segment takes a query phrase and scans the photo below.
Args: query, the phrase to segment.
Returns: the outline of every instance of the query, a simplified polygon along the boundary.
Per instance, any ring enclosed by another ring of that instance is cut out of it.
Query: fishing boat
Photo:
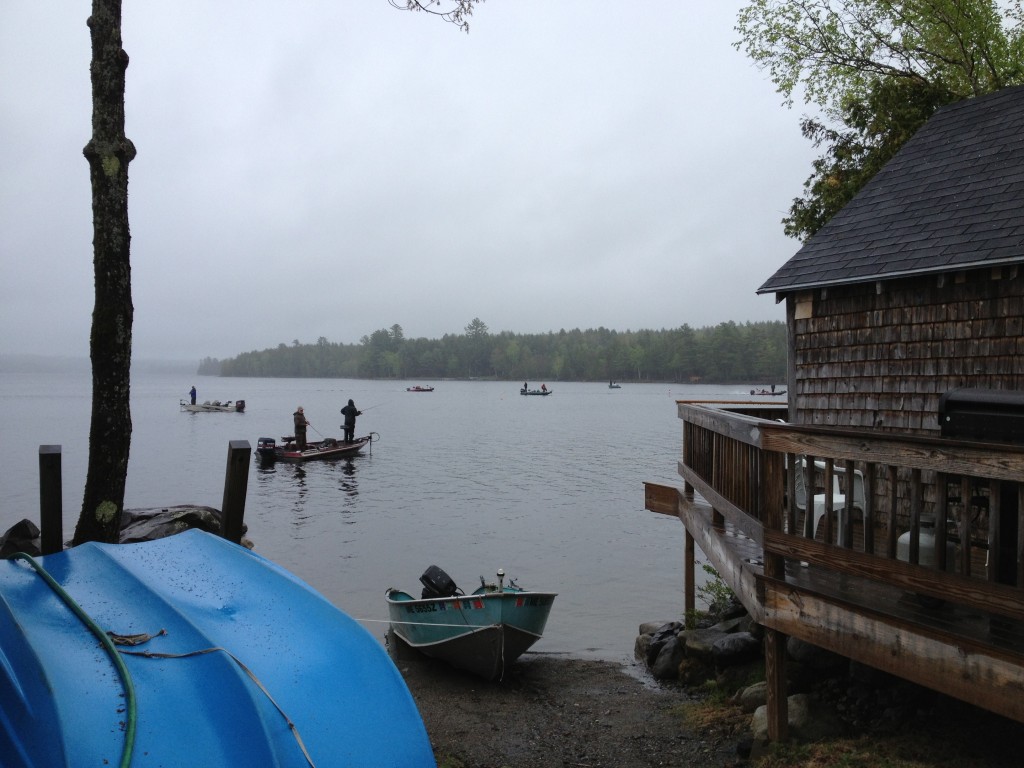
[[[193,403],[182,400],[180,402],[180,411],[195,413],[218,412],[244,412],[245,406],[245,400],[228,401],[222,402],[218,400],[210,401],[206,401],[203,403]]]
[[[294,436],[285,436],[281,438],[284,444],[278,445],[274,438],[260,437],[257,443],[256,456],[263,460],[270,461],[303,462],[313,460],[335,459],[355,456],[380,438],[377,433],[371,433],[362,437],[355,438],[352,442],[327,437],[319,441],[307,441],[305,450],[300,450]]]
[[[435,387],[429,386],[425,386],[417,385],[415,386],[409,387],[405,390],[408,392],[433,392]]]
[[[780,396],[786,394],[786,390],[771,390],[763,388],[759,389],[750,389],[750,395],[767,396]]]
[[[396,588],[387,589],[387,601],[392,634],[407,645],[424,653],[489,680],[500,679],[507,668],[542,636],[556,593],[527,591],[510,580],[506,583],[502,569],[497,572],[497,582],[487,583],[481,576],[481,585],[470,595],[463,594],[447,574],[436,566],[430,566],[420,578],[423,588],[420,600]]]
[[[43,768],[77,766],[251,767],[436,766],[429,739],[410,692],[382,645],[360,625],[291,573],[245,548],[202,530],[189,531],[139,544],[87,544],[36,559],[24,554],[0,562],[0,759],[4,766]]]
[[[608,386],[609,386],[610,389],[620,389],[621,387],[622,386],[613,382],[610,382]]]
[[[532,389],[520,388],[520,395],[537,396],[546,396],[552,394],[553,390],[547,389]]]

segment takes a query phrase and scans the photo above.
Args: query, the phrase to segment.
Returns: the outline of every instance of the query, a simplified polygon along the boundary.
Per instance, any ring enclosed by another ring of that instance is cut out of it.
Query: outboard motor
[[[263,457],[272,457],[275,455],[276,441],[274,438],[268,437],[259,437],[257,444],[257,455]]]
[[[435,565],[431,565],[421,576],[420,580],[424,587],[422,592],[421,599],[443,598],[455,596],[460,593],[455,583],[446,572]]]
[[[244,412],[245,406],[245,400],[236,400],[235,403],[237,412]]]

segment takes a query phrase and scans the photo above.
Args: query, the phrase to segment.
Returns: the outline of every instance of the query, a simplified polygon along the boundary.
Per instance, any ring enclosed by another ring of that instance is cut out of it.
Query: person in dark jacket
[[[353,442],[356,421],[356,417],[362,413],[356,408],[352,399],[349,399],[347,405],[340,410],[344,417],[344,440],[347,444]]]
[[[191,404],[194,405],[196,404],[197,392],[195,386],[192,386],[189,393],[190,394]]]
[[[302,406],[298,406],[297,410],[293,413],[295,437],[299,451],[305,451],[307,446],[306,437],[306,427],[309,423],[304,415],[304,411]]]

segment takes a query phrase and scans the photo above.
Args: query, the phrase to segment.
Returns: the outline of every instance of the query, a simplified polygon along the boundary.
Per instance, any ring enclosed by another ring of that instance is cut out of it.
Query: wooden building
[[[1024,88],[1013,88],[940,109],[863,190],[758,290],[785,302],[790,346],[786,407],[679,402],[683,424],[682,489],[646,484],[646,508],[679,517],[686,529],[687,609],[694,608],[694,546],[700,549],[766,631],[770,736],[786,736],[784,640],[791,635],[1024,722],[1024,389]]]
[[[948,106],[918,132],[877,176],[758,290],[786,302],[789,337],[789,383],[791,418],[794,423],[875,428],[904,433],[936,433],[939,395],[959,387],[1024,390],[1024,102],[1024,88],[1015,88]]]

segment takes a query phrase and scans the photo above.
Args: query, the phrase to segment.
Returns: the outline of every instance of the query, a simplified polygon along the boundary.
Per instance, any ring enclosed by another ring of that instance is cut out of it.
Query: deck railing
[[[694,549],[697,544],[758,622],[764,625],[770,738],[785,738],[787,724],[784,638],[794,636],[1024,723],[1024,448],[872,431],[788,424],[784,407],[773,411],[736,404],[679,402],[678,413],[683,422],[683,451],[678,467],[684,490],[647,483],[645,508],[679,517],[686,526],[686,615],[694,610]]]
[[[678,466],[687,492],[697,491],[713,509],[716,524],[727,522],[763,548],[766,572],[780,573],[786,558],[876,579],[929,596],[1018,619],[1024,617],[1024,448],[926,437],[896,435],[874,431],[800,426],[743,413],[743,408],[680,401],[677,408],[683,423],[683,454]],[[814,504],[821,517],[815,531]],[[858,495],[853,482],[864,483]],[[799,485],[807,489],[800,500]]]

